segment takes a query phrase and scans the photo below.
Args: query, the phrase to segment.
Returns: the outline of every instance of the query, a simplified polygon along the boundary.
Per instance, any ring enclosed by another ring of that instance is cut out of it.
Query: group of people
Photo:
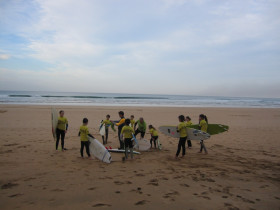
[[[132,139],[136,137],[140,132],[141,138],[145,137],[147,125],[142,116],[136,122],[134,119],[134,115],[131,115],[130,118],[125,118],[123,110],[118,112],[120,119],[121,120],[115,121],[110,120],[110,115],[106,115],[106,119],[101,122],[105,125],[105,136],[102,136],[104,146],[108,142],[109,126],[115,131],[114,125],[118,127],[118,138],[120,146],[119,149],[125,149],[125,157],[128,158],[128,148],[130,151],[131,157],[133,160],[133,144]],[[187,126],[192,125],[191,118],[188,116],[181,115],[178,117],[179,123],[177,127],[177,132],[179,132],[180,136],[178,144],[178,148],[175,157],[177,160],[182,148],[182,159],[185,155],[186,151],[186,141],[188,145],[188,149],[192,147],[192,143],[188,137],[187,130]],[[56,140],[56,150],[58,150],[59,140],[61,140],[61,147],[62,151],[67,150],[64,146],[64,141],[68,128],[68,121],[66,117],[64,117],[64,112],[62,109],[59,113],[58,122],[56,132],[57,139]],[[89,133],[88,124],[88,119],[84,117],[83,123],[80,127],[78,136],[80,136],[81,145],[80,152],[82,158],[84,157],[83,152],[85,146],[88,157],[90,158],[89,145],[88,136],[95,138]],[[149,125],[149,132],[151,136],[150,143],[152,148],[154,143],[154,148],[157,148],[158,131],[154,127],[153,125]],[[207,132],[208,122],[207,117],[202,113],[199,117],[199,126],[202,131]],[[200,152],[202,152],[204,146],[202,142],[201,145]],[[207,153],[206,148],[205,151]]]
[[[182,148],[182,159],[185,155],[186,151],[186,147],[185,145],[187,140],[188,148],[191,148],[192,146],[190,139],[188,139],[187,127],[191,125],[192,125],[191,119],[188,115],[185,119],[184,115],[180,115],[178,118],[179,122],[179,124],[177,127],[177,132],[179,132],[180,136],[178,144],[178,148],[175,157],[177,160],[181,151]],[[206,115],[202,114],[200,114],[199,117],[199,126],[202,132],[207,132],[208,124],[208,120]],[[203,142],[199,142],[201,143],[201,147],[199,152],[201,153],[204,148],[205,152],[206,154],[207,152],[207,151],[204,146]]]

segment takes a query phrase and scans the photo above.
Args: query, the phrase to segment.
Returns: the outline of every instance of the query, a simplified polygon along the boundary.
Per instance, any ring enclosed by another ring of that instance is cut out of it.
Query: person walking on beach
[[[57,139],[56,142],[56,150],[58,150],[59,139],[60,140],[61,138],[61,147],[62,151],[67,150],[64,147],[64,141],[66,132],[67,134],[68,126],[68,121],[66,117],[64,117],[64,111],[62,110],[60,110],[59,114],[60,116],[58,118],[58,122],[56,132]]]
[[[89,135],[89,131],[87,126],[88,124],[88,119],[86,118],[83,119],[83,124],[80,128],[78,136],[80,136],[81,145],[80,152],[82,158],[84,158],[83,154],[84,148],[85,146],[86,148],[86,152],[88,156],[89,159],[91,157],[89,149],[89,145],[88,136],[93,137],[91,138],[95,138],[90,134]]]
[[[151,135],[150,144],[151,144],[151,148],[152,148],[152,144],[154,141],[154,148],[156,149],[157,148],[156,145],[156,141],[158,138],[158,133],[156,129],[151,125],[149,125],[149,131]]]
[[[130,125],[133,129],[134,128],[135,120],[134,119],[134,115],[131,115],[130,118]]]
[[[180,153],[182,147],[182,159],[185,155],[185,145],[187,137],[187,126],[185,122],[185,117],[182,115],[181,114],[178,118],[180,123],[179,124],[177,127],[177,132],[179,132],[180,136],[178,144],[178,147],[175,157],[177,160]]]
[[[192,125],[191,118],[188,116],[186,116],[186,125],[188,126]],[[191,140],[187,138],[187,140],[188,148],[191,149],[192,147],[192,145]]]
[[[134,126],[135,134],[135,138],[139,132],[140,134],[141,132],[141,139],[144,138],[146,130],[146,123],[143,118],[144,117],[140,117],[138,121],[137,121]],[[135,129],[138,124],[138,127],[135,131]]]
[[[207,133],[208,125],[208,120],[206,115],[202,114],[200,114],[199,117],[199,124],[200,130]],[[204,147],[204,143],[202,139],[200,142],[201,145],[199,153],[201,153],[204,148],[205,153],[208,154],[208,153],[205,146]]]
[[[125,158],[128,159],[128,149],[130,149],[131,160],[132,158],[133,160],[133,147],[132,140],[134,132],[133,128],[131,127],[130,126],[130,119],[126,119],[125,121],[125,125],[123,127],[121,131],[121,133],[123,136],[125,148]]]
[[[103,141],[103,145],[107,144],[108,140],[109,128],[110,125],[113,131],[115,131],[114,125],[110,120],[110,116],[108,113],[106,116],[106,120],[103,120],[102,124],[103,123],[105,127],[105,136],[106,137],[102,136]]]
[[[124,148],[124,144],[121,137],[121,131],[122,129],[125,124],[125,120],[124,113],[123,111],[119,111],[119,114],[118,112],[120,119],[115,125],[118,126],[118,137],[120,145],[119,149],[123,149]]]

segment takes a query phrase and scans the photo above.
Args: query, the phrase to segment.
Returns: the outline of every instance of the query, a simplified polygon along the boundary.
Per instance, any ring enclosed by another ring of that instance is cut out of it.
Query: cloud
[[[11,56],[7,54],[0,54],[0,60],[6,60],[10,59]]]

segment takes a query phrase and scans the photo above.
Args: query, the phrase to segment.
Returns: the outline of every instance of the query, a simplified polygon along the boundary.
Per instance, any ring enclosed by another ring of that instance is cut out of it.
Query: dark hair
[[[65,111],[61,110],[60,109],[59,114],[60,114]]]
[[[123,111],[119,111],[119,115],[122,115],[123,117],[124,113]]]
[[[200,118],[205,120],[207,123],[208,125],[208,120],[206,115],[202,114],[199,115]]]
[[[153,129],[152,128],[156,130],[152,125],[149,125],[149,129]]]
[[[125,124],[128,125],[130,124],[130,119],[125,119]]]
[[[190,120],[192,119],[188,116],[186,116],[186,119]]]
[[[88,123],[88,119],[87,118],[83,118],[83,123]]]
[[[178,116],[178,117],[180,121],[180,122],[184,122],[185,120],[185,119],[184,115],[182,115]]]
[[[134,118],[134,115],[132,115],[130,116]]]
[[[108,115],[105,116],[107,117],[111,118],[110,117],[109,113]]]

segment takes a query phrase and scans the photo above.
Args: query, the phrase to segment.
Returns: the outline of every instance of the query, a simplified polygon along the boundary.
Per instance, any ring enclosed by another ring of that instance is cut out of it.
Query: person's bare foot
[[[184,158],[184,155],[182,155],[181,158]]]
[[[200,153],[202,153],[202,151],[197,152]]]

